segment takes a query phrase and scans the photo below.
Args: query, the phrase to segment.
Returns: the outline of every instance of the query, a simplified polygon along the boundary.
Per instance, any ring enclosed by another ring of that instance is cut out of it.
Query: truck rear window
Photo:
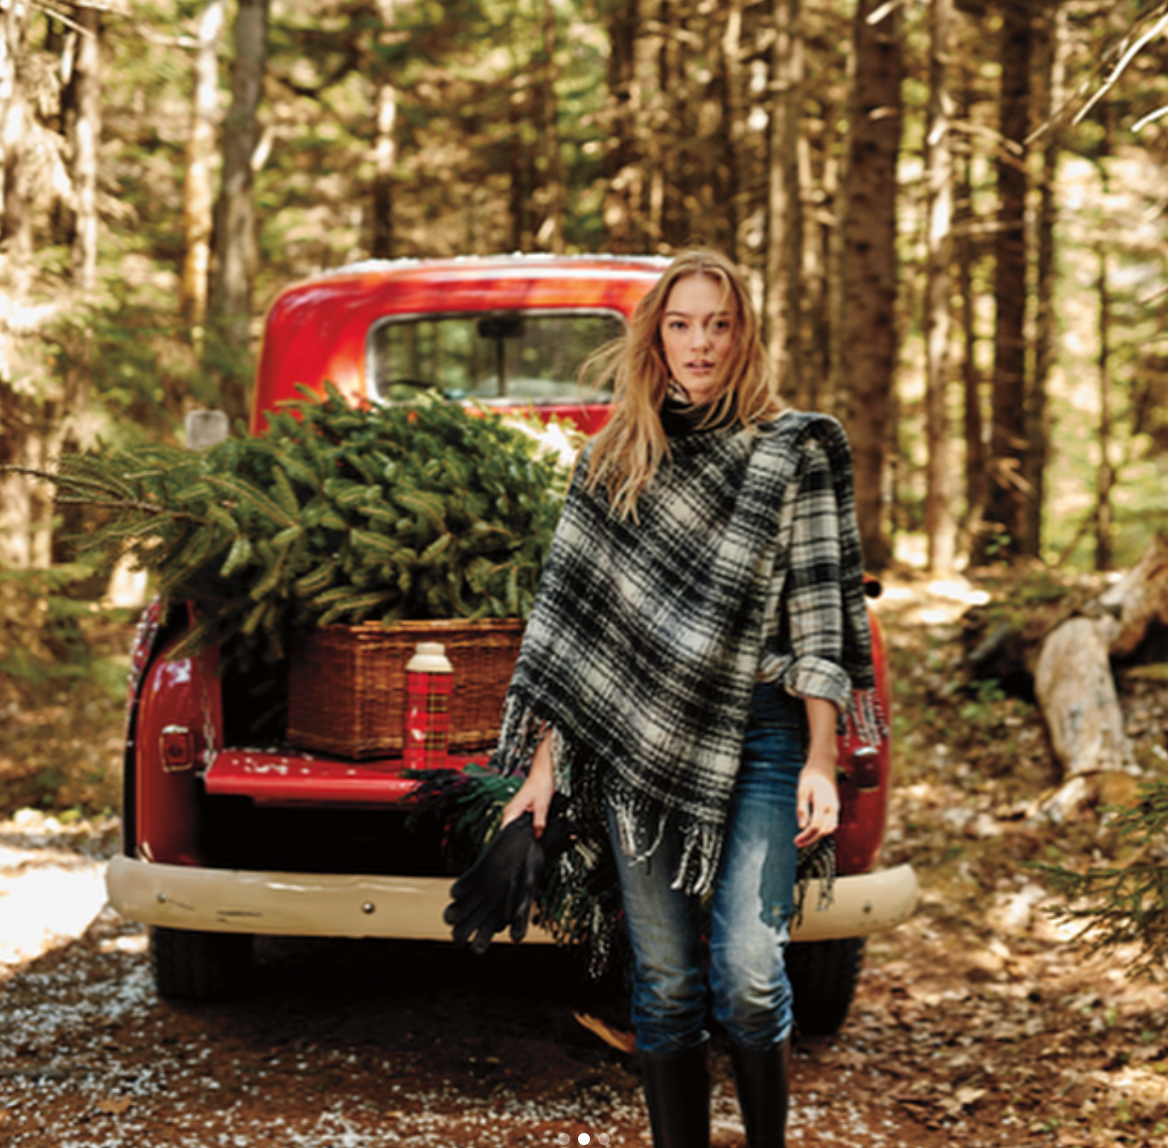
[[[594,350],[624,333],[624,320],[615,312],[542,311],[506,312],[390,318],[371,330],[369,374],[376,398],[386,402],[415,398],[420,390],[437,390],[450,399],[473,399],[485,402],[526,402],[536,404],[607,400],[607,395],[584,395],[576,379],[581,364]]]

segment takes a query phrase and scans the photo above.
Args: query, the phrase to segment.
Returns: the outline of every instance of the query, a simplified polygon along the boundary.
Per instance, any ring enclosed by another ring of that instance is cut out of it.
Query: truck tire
[[[793,1008],[796,1027],[802,1036],[810,1038],[826,1037],[836,1034],[844,1023],[854,996],[864,956],[865,937],[791,943],[786,950],[786,966],[793,993]]]
[[[247,934],[222,933],[181,930],[164,927],[151,927],[150,948],[155,984],[159,997],[168,1000],[210,1001],[230,998],[245,992],[252,967],[253,938]]]

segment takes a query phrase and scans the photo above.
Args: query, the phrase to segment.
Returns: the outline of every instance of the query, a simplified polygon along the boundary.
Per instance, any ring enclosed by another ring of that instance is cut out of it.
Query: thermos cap
[[[453,673],[451,664],[445,655],[445,648],[442,643],[434,642],[422,642],[417,644],[415,652],[406,666],[407,673]]]

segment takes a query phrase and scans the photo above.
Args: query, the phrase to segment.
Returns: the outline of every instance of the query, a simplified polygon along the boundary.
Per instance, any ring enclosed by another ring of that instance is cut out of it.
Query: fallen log
[[[1153,623],[1168,624],[1168,536],[1157,536],[1134,567],[1077,615],[1056,626],[1042,643],[1035,670],[1035,693],[1049,731],[1053,751],[1063,769],[1064,783],[1044,804],[1048,815],[1061,821],[1095,796],[1096,788],[1089,779],[1108,772],[1135,773],[1139,771],[1126,732],[1110,659],[1130,655],[1144,639]]]
[[[1043,642],[1035,672],[1035,689],[1050,735],[1053,750],[1067,777],[1105,770],[1127,770],[1133,763],[1110,663],[1107,639],[1109,627],[1106,620],[1075,616],[1060,625]]]

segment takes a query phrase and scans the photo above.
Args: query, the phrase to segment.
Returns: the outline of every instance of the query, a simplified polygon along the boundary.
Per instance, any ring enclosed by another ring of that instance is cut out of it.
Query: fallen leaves
[[[133,1101],[128,1098],[105,1098],[96,1103],[95,1108],[102,1114],[114,1116],[121,1116],[128,1112],[133,1105]]]

